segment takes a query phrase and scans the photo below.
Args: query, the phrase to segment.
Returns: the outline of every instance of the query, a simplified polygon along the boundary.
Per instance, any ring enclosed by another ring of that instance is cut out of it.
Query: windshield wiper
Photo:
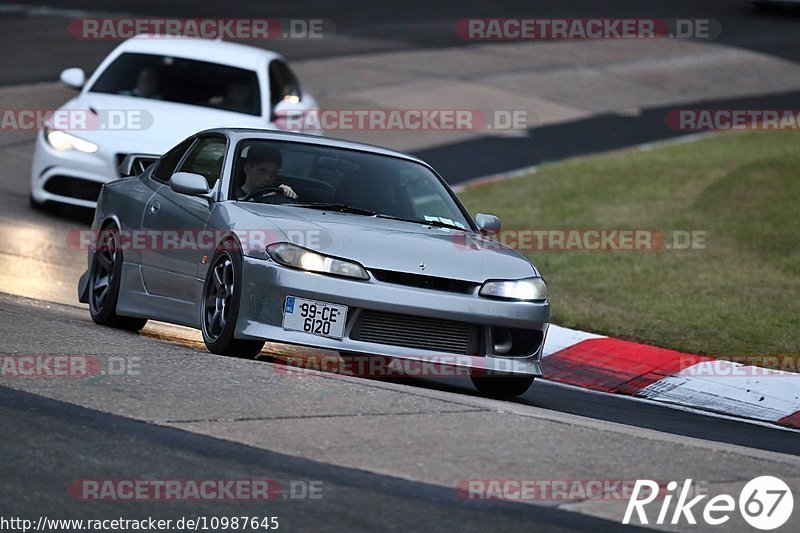
[[[469,229],[437,220],[428,221],[430,220],[409,219],[383,214],[370,210],[356,207],[340,203],[330,203],[321,202],[317,203],[311,203],[289,204],[293,207],[298,207],[334,211],[361,215],[400,221],[464,231],[470,231]]]
[[[457,225],[444,222],[438,220],[432,221],[427,220],[411,219],[396,217],[388,215],[376,214],[376,217],[413,223],[425,225],[459,230],[462,231],[471,231],[466,228],[461,227]]]
[[[373,211],[352,206],[346,204],[338,203],[301,203],[299,204],[291,204],[292,207],[299,207],[324,210],[328,210],[345,213],[358,214],[368,216],[375,216],[378,214]]]

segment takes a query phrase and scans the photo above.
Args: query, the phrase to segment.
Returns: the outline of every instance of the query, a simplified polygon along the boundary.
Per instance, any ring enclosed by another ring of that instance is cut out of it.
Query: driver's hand
[[[283,184],[278,186],[282,191],[284,195],[285,196],[293,199],[297,199],[299,197],[298,196],[295,192],[290,186]]]

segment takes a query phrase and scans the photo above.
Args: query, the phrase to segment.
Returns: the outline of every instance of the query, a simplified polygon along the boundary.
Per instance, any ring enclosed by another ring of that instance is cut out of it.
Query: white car
[[[123,42],[104,59],[89,80],[80,68],[71,68],[61,72],[60,80],[68,86],[80,90],[80,94],[63,105],[51,118],[37,137],[31,173],[31,203],[34,208],[50,202],[94,208],[103,183],[119,178],[120,164],[127,154],[153,154],[153,160],[183,139],[200,130],[221,127],[252,127],[277,129],[281,116],[302,114],[317,108],[316,99],[301,90],[298,80],[283,57],[272,51],[223,41],[188,38],[169,38],[141,35]]]

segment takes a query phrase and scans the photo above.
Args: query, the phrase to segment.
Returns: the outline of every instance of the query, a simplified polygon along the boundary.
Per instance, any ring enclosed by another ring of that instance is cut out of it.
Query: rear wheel
[[[204,341],[209,351],[216,354],[248,358],[255,357],[264,346],[264,341],[234,339],[234,332],[238,316],[241,297],[242,275],[241,256],[223,247],[216,252],[207,273],[203,291],[202,310],[202,332]]]
[[[534,381],[535,375],[511,375],[471,376],[471,380],[473,384],[482,394],[493,397],[513,397],[520,396],[527,391]]]
[[[89,289],[89,304],[90,314],[94,322],[100,325],[133,331],[137,331],[143,328],[147,322],[147,319],[119,316],[116,312],[123,259],[122,250],[119,249],[117,228],[113,225],[105,227],[101,232],[97,248],[94,253],[90,270]]]

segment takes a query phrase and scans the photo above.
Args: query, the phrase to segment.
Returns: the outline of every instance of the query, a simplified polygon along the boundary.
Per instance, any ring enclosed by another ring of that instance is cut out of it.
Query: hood
[[[528,259],[511,249],[475,233],[387,219],[327,211],[252,203],[237,203],[230,206],[229,217],[235,228],[273,228],[281,232],[286,240],[328,255],[356,261],[368,269],[380,269],[481,283],[489,279],[519,279],[539,274]]]
[[[104,118],[102,126],[73,132],[83,138],[114,151],[125,153],[144,153],[163,154],[184,139],[200,131],[212,128],[231,127],[270,127],[264,118],[255,116],[208,108],[141,98],[93,93],[86,93],[64,104],[60,109],[93,110],[99,114],[89,117],[89,124],[94,124],[95,116],[99,122]]]

